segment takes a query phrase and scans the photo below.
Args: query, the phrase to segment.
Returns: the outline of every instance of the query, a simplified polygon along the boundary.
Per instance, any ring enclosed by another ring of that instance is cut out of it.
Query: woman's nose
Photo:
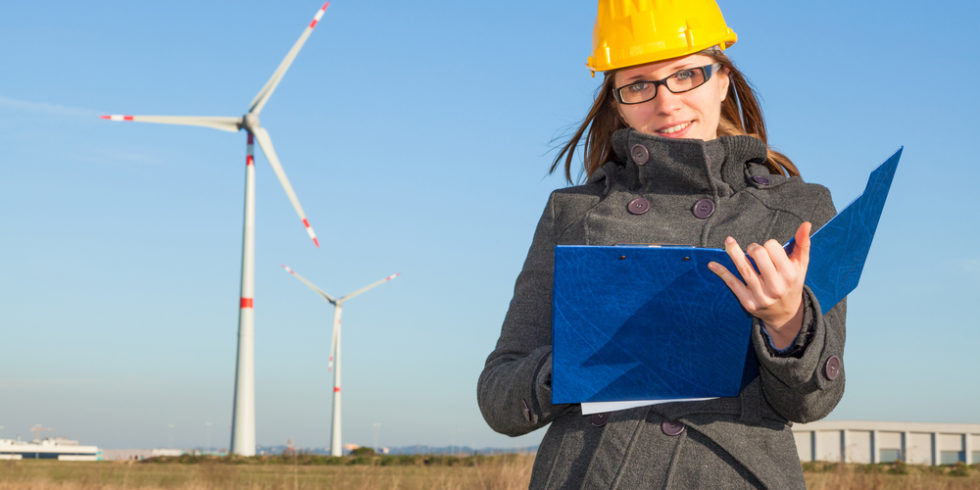
[[[672,93],[665,87],[659,87],[656,97],[651,101],[654,105],[655,110],[659,113],[666,114],[674,111],[680,107],[681,95]]]

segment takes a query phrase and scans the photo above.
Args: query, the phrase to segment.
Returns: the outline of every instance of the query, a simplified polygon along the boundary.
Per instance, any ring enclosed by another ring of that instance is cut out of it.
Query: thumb
[[[810,231],[813,225],[809,222],[803,222],[797,230],[794,238],[795,240],[795,245],[791,254],[791,260],[795,261],[805,268],[808,264],[811,243],[810,238]]]

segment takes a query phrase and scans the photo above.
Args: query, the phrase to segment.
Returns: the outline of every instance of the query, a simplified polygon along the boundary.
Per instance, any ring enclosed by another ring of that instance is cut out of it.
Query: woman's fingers
[[[725,243],[726,251],[741,276],[742,280],[749,290],[756,294],[761,293],[761,287],[758,275],[735,239],[731,237],[727,237]]]
[[[778,242],[774,240],[768,240],[764,246],[773,265],[772,274],[764,274],[763,280],[767,287],[767,291],[774,297],[779,297],[785,294],[788,289],[795,283],[799,274],[799,269],[798,265],[791,261],[782,245]]]
[[[785,270],[793,265],[783,246],[775,240],[769,239],[763,246],[767,251],[772,262],[775,270],[779,270],[781,271]]]
[[[725,241],[725,249],[736,268],[738,275],[716,262],[709,262],[708,268],[721,278],[745,309],[752,315],[761,319],[768,328],[775,328],[781,332],[790,324],[793,336],[801,325],[793,319],[798,318],[802,302],[802,289],[809,259],[810,245],[809,233],[812,225],[805,221],[797,230],[795,236],[796,243],[792,252],[788,255],[783,247],[776,240],[768,240],[762,245],[751,243],[744,253],[734,238],[728,236]]]
[[[750,255],[755,263],[761,277],[760,284],[764,292],[771,296],[781,291],[785,283],[777,263],[779,259],[778,254],[780,253],[785,257],[785,252],[780,249],[775,253],[766,246],[759,245],[752,243],[748,249]]]

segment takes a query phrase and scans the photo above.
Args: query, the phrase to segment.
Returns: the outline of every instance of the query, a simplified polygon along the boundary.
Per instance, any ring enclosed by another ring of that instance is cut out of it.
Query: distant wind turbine
[[[255,416],[254,357],[254,229],[255,216],[254,207],[254,159],[253,142],[255,137],[313,243],[319,247],[317,238],[277,157],[269,133],[259,125],[259,114],[328,7],[327,1],[316,13],[312,21],[305,29],[268,80],[252,101],[246,114],[240,117],[210,116],[162,116],[102,115],[103,119],[115,121],[130,121],[207,127],[232,132],[243,130],[247,132],[244,222],[242,257],[240,308],[231,445],[231,452],[238,455],[253,456],[256,449]]]
[[[333,387],[333,403],[331,433],[331,456],[342,456],[341,435],[341,389],[340,385],[341,373],[341,322],[342,306],[344,302],[369,290],[398,277],[400,273],[393,274],[339,298],[334,298],[297,273],[287,265],[281,265],[285,270],[298,279],[330,303],[335,306],[332,335],[328,367],[333,369],[334,376]]]

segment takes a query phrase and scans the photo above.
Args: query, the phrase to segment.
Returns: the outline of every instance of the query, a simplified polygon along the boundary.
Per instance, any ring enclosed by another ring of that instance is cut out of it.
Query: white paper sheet
[[[691,398],[677,399],[655,400],[643,400],[616,402],[586,402],[581,404],[582,414],[587,415],[599,413],[616,411],[645,406],[649,406],[658,404],[675,402],[690,401],[700,401],[713,399],[718,397],[710,397],[706,398]]]

